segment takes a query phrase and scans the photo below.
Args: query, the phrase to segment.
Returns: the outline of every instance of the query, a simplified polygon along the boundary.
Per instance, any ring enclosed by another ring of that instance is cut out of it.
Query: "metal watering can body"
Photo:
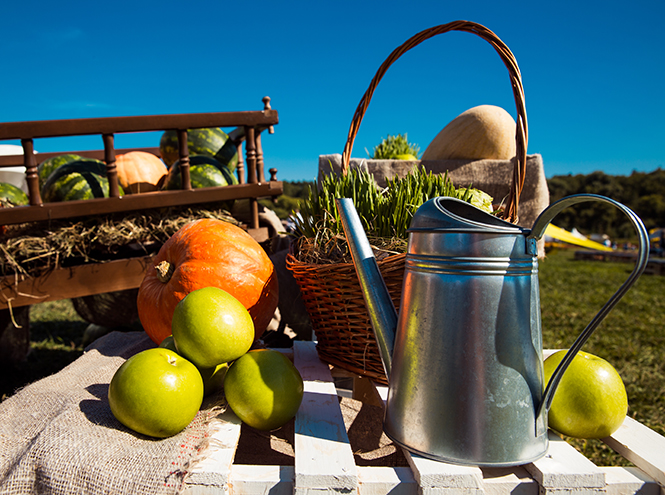
[[[400,309],[397,315],[352,202],[348,199],[336,200],[389,382],[389,387],[383,430],[394,441],[412,452],[429,458],[460,464],[486,466],[508,466],[524,464],[542,457],[548,450],[547,413],[557,384],[571,360],[596,327],[642,272],[648,260],[648,234],[638,217],[626,207],[607,198],[593,195],[576,195],[555,203],[543,212],[530,231],[506,222],[460,200],[444,197],[431,200],[420,206],[410,225]],[[630,277],[573,344],[546,389],[543,376],[542,340],[538,278],[537,242],[554,216],[569,205],[590,200],[609,202],[621,209],[630,217],[641,239],[637,265]]]

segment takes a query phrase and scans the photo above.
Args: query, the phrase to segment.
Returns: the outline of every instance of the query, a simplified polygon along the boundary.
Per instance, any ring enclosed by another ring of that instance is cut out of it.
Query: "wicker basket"
[[[378,382],[387,383],[386,377],[358,279],[353,265],[349,263],[325,264],[311,264],[299,260],[297,251],[287,255],[286,263],[300,287],[303,300],[312,321],[312,326],[317,338],[317,350],[322,360],[357,374],[368,377]],[[516,223],[518,218],[519,198],[524,184],[528,136],[525,103],[520,71],[512,52],[495,34],[483,26],[469,21],[456,21],[428,29],[417,34],[393,51],[380,67],[358,105],[351,124],[342,158],[342,173],[347,173],[355,138],[374,91],[389,67],[403,54],[429,38],[450,31],[460,31],[476,34],[490,43],[502,59],[509,73],[517,110],[516,145],[516,155],[512,181],[504,212],[504,219]],[[396,308],[399,308],[404,269],[405,254],[398,254],[379,260],[378,264]]]

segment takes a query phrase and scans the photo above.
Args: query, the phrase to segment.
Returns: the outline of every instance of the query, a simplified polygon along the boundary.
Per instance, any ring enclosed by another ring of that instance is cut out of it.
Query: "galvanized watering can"
[[[433,198],[418,209],[410,225],[401,303],[398,316],[393,305],[352,201],[338,198],[337,205],[372,323],[389,384],[383,430],[395,442],[412,452],[428,458],[464,465],[505,466],[525,464],[543,456],[548,450],[547,415],[556,388],[569,363],[598,325],[642,273],[648,260],[649,238],[643,223],[630,209],[606,197],[586,194],[567,197],[551,205],[538,218],[530,230],[511,224],[462,201],[447,197]],[[612,204],[628,216],[638,233],[640,246],[636,266],[626,281],[593,319],[572,346],[548,385],[544,388],[537,244],[551,220],[567,206],[586,201],[600,201]]]

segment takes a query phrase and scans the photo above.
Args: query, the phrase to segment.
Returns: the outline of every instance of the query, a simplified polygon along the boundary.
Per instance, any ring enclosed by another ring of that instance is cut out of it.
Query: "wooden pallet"
[[[305,396],[295,421],[295,466],[234,465],[234,456],[241,432],[241,421],[230,411],[215,420],[211,442],[202,461],[194,466],[188,478],[185,493],[189,495],[225,494],[230,495],[269,495],[356,493],[360,495],[434,495],[438,493],[461,495],[501,494],[524,495],[550,494],[557,495],[601,493],[611,495],[665,495],[665,438],[629,417],[616,433],[603,441],[637,467],[598,467],[554,433],[550,433],[550,447],[547,455],[534,463],[512,468],[483,468],[454,465],[430,460],[404,452],[409,467],[357,466],[350,446],[330,368],[319,360],[314,343],[297,341],[294,345],[293,359],[305,382]]]

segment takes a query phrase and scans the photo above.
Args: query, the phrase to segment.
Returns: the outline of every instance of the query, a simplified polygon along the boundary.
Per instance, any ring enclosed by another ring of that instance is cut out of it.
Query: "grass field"
[[[665,277],[643,275],[610,313],[584,346],[583,350],[602,357],[615,366],[625,383],[629,401],[629,416],[665,435],[665,331],[663,324],[665,317]],[[609,298],[625,280],[632,269],[632,264],[572,260],[572,252],[564,250],[549,255],[540,264],[540,289],[544,347],[554,349],[567,348]],[[569,440],[599,465],[617,465],[621,459],[599,441]]]
[[[30,321],[31,349],[26,362],[4,373],[4,378],[0,383],[0,397],[5,398],[18,388],[50,374],[55,373],[73,361],[83,353],[82,338],[88,323],[81,319],[74,310],[70,300],[63,300],[30,306]]]
[[[643,275],[600,326],[585,345],[584,350],[604,358],[615,366],[625,382],[629,400],[629,415],[665,435],[665,331],[663,324],[665,317],[665,277]],[[554,349],[567,348],[607,300],[625,280],[632,268],[632,264],[573,260],[571,251],[563,250],[551,253],[540,264],[540,283],[544,347]],[[87,323],[78,317],[68,300],[36,305],[31,308],[32,351],[26,363],[4,375],[0,391],[0,396],[6,397],[19,387],[60,370],[83,353],[82,339]],[[599,465],[628,465],[600,441],[570,440],[569,441]]]

